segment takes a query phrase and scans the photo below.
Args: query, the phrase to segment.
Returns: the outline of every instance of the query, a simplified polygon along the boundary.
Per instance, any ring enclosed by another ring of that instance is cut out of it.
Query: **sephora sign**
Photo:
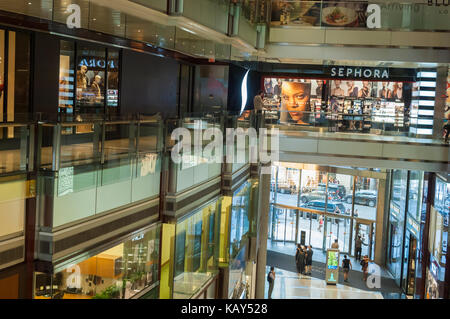
[[[389,80],[389,70],[386,68],[370,68],[362,67],[344,66],[336,67],[331,67],[330,72],[330,76],[333,78],[348,78],[357,79],[378,80]]]

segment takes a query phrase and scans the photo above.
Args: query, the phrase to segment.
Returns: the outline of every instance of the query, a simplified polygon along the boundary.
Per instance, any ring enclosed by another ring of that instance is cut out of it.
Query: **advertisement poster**
[[[280,122],[293,122],[297,124],[309,124],[310,113],[311,111],[310,103],[311,87],[311,83],[301,82],[295,82],[286,81],[282,82],[281,99],[281,109],[282,113],[280,116]]]
[[[272,1],[271,24],[273,26],[287,25],[308,26],[341,27],[366,27],[366,17],[367,3],[343,1],[324,2],[318,1],[300,1],[296,2],[276,0]]]

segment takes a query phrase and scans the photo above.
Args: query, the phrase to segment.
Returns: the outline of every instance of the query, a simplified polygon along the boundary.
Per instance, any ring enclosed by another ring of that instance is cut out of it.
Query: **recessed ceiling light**
[[[30,2],[28,2],[28,5],[32,5],[32,3]]]
[[[96,21],[96,18],[91,19],[94,21]]]

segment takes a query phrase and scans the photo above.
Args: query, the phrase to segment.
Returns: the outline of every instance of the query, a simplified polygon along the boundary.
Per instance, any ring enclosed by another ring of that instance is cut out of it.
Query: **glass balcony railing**
[[[371,10],[368,15],[367,10],[369,5],[377,5],[380,13],[380,27],[373,30],[377,30],[440,31],[446,31],[450,30],[450,11],[447,6],[440,6],[428,5],[428,3],[412,3],[372,1],[287,1],[272,0],[271,22],[271,26],[275,27],[280,26],[289,26],[339,28],[366,28],[368,17],[372,12]]]
[[[223,118],[217,114],[185,114],[183,118],[170,120],[168,121],[166,137],[166,153],[171,157],[170,164],[170,176],[169,193],[176,193],[181,192],[221,174],[221,153],[216,154],[216,149],[206,147],[212,142],[211,139],[221,138],[212,135],[223,131]],[[177,151],[173,147],[180,147]]]
[[[424,139],[424,135],[420,134],[416,127],[421,124],[423,120],[406,114],[385,114],[381,111],[376,111],[364,113],[329,112],[323,111],[314,112],[298,111],[285,111],[271,110],[264,113],[264,122],[267,127],[277,127],[282,131],[290,131],[345,133],[358,133],[370,135],[397,136],[404,136],[410,138],[419,138]],[[441,129],[446,121],[442,118],[442,125],[435,125],[435,129]],[[432,136],[427,136],[428,141],[432,140]],[[439,143],[442,141],[435,140]]]
[[[134,119],[126,118],[106,119],[81,117],[82,118],[66,118],[59,121],[40,121],[38,131],[38,195],[41,199],[39,208],[41,215],[41,226],[55,228],[127,205],[158,196],[160,180],[162,140],[162,124],[159,116],[140,116]]]

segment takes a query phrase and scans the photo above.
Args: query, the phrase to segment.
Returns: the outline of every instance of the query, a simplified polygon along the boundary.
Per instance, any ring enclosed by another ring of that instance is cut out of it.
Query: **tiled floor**
[[[334,285],[327,285],[326,281],[307,276],[299,275],[295,273],[283,270],[276,270],[276,278],[272,295],[272,299],[383,299],[382,293],[366,291],[340,284]],[[266,281],[265,294],[266,299],[268,296],[268,285]],[[266,267],[266,272],[269,272],[269,267]]]

